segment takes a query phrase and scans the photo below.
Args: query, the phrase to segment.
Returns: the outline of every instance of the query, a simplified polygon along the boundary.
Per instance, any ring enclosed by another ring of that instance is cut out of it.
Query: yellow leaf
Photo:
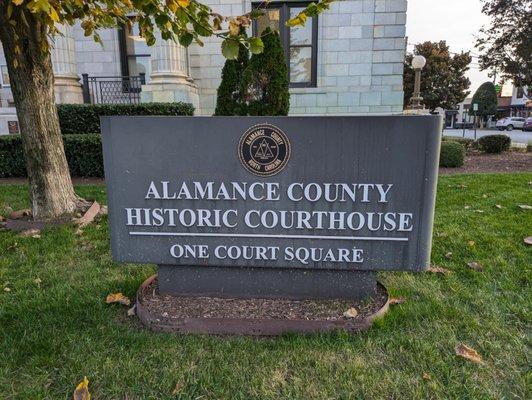
[[[17,6],[21,5],[22,4],[24,0],[12,0],[12,3]]]
[[[177,4],[178,3],[180,7],[184,8],[188,7],[189,3],[190,5],[190,0],[177,0]]]
[[[460,344],[455,347],[455,353],[459,356],[473,362],[477,364],[482,364],[484,363],[480,354],[474,349],[468,346],[463,344]]]
[[[59,22],[59,16],[55,8],[51,7],[50,8],[49,14],[51,19],[55,22]]]
[[[169,8],[171,12],[175,13],[179,7],[179,6],[176,0],[166,0],[166,4],[168,8]]]
[[[73,394],[73,400],[90,400],[91,398],[88,388],[89,381],[88,381],[87,377],[84,377],[84,378],[77,386]]]
[[[118,292],[120,293],[109,294],[106,299],[106,303],[110,304],[111,303],[119,303],[125,305],[130,305],[130,299],[125,296],[122,293]]]

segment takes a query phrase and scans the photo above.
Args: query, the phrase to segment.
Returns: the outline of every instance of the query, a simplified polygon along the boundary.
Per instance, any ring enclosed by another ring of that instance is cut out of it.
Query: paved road
[[[532,132],[526,132],[519,130],[508,131],[488,130],[477,130],[477,138],[488,135],[499,134],[507,134],[511,138],[513,143],[523,143],[527,144],[532,141]],[[462,129],[445,129],[443,134],[445,135],[462,137],[463,133]],[[474,138],[474,130],[469,130],[465,129],[465,138]]]

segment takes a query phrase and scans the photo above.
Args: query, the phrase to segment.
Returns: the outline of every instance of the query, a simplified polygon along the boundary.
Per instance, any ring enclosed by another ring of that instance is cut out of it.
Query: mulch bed
[[[500,154],[487,154],[479,152],[472,152],[466,156],[464,166],[457,168],[440,168],[438,173],[443,174],[476,173],[516,172],[532,172],[532,153],[511,151]]]
[[[156,278],[139,292],[138,300],[142,305],[153,317],[162,322],[188,318],[196,318],[213,319],[217,318],[238,319],[271,319],[275,320],[336,321],[345,320],[344,312],[353,307],[358,311],[358,316],[349,320],[363,320],[372,316],[386,304],[388,297],[385,289],[379,285],[375,295],[368,299],[360,301],[346,300],[298,300],[276,299],[244,299],[205,297],[178,297],[158,294]]]

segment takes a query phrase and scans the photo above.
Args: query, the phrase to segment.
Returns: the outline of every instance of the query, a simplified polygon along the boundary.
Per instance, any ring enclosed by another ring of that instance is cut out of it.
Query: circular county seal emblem
[[[288,162],[290,155],[290,144],[287,137],[282,130],[273,125],[264,123],[250,127],[242,136],[239,143],[239,158],[244,168],[253,174],[260,176],[271,176],[276,174],[282,170]]]

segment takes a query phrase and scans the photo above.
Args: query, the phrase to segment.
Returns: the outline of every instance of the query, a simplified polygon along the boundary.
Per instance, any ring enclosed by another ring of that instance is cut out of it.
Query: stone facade
[[[345,0],[333,3],[330,10],[318,17],[317,62],[316,87],[290,88],[290,115],[320,115],[381,113],[386,114],[403,112],[402,74],[405,49],[406,0]],[[147,84],[142,87],[142,101],[171,101],[180,100],[192,102],[196,107],[198,115],[213,115],[217,90],[224,61],[220,48],[220,39],[210,37],[203,47],[193,44],[187,50],[172,42],[159,42],[151,48],[151,76],[146,77]],[[53,52],[54,70],[57,76],[58,102],[82,102],[79,78],[83,72],[93,76],[122,76],[119,36],[116,30],[101,31],[102,45],[84,36],[80,26],[65,29],[65,36],[59,39]],[[205,0],[214,10],[224,15],[238,15],[250,10],[252,6],[251,0]],[[6,105],[10,96],[9,87],[0,89],[0,104]],[[0,51],[0,65],[6,64]],[[288,0],[292,3],[298,0]]]

